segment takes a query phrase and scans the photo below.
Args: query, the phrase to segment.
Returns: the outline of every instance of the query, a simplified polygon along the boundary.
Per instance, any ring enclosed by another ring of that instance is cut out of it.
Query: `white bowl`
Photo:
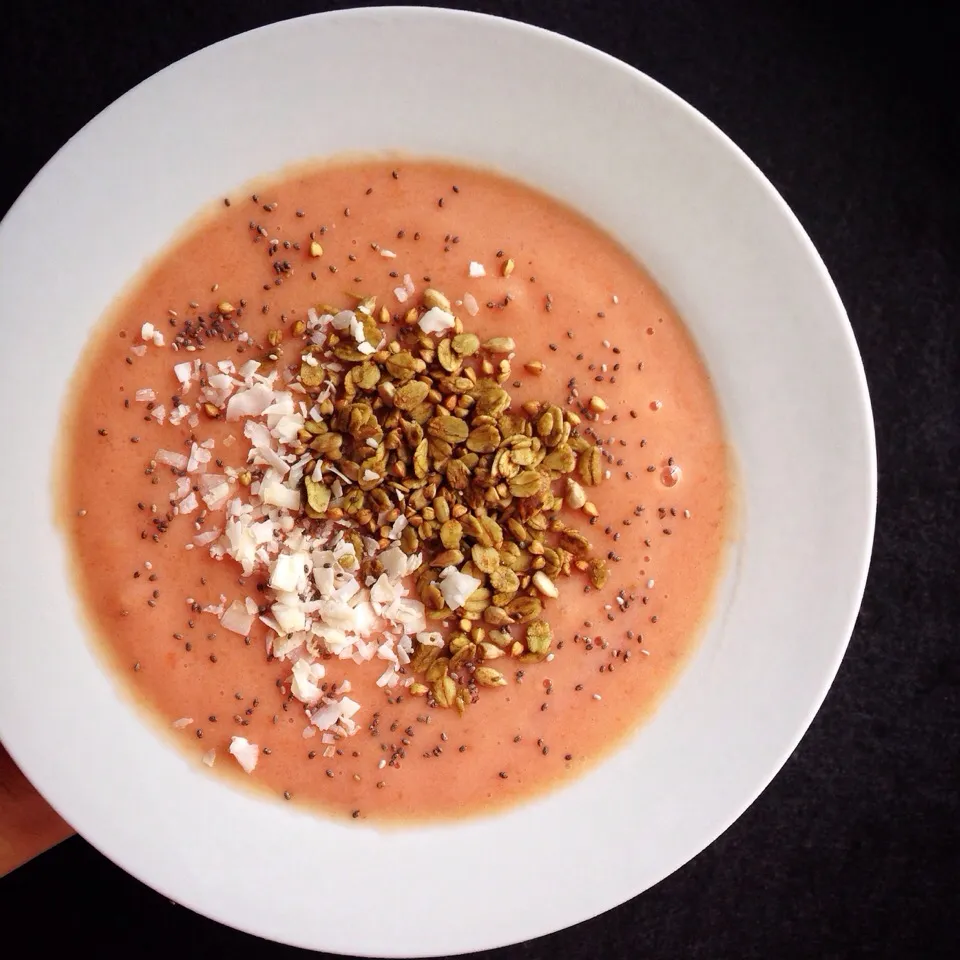
[[[855,342],[834,286],[806,234],[771,185],[720,131],[663,87],[614,59],[558,36],[512,22],[443,10],[391,8],[346,11],[281,23],[224,41],[164,70],[113,104],[66,145],[27,188],[0,227],[0,305],[7,357],[0,395],[8,414],[1,594],[8,625],[0,653],[0,731],[8,750],[59,812],[108,857],[151,886],[201,913],[263,937],[338,953],[404,956],[465,952],[532,938],[593,916],[645,890],[698,853],[745,810],[794,749],[829,687],[847,643],[864,587],[875,514],[875,451],[868,395]],[[67,557],[51,517],[52,462],[70,374],[99,315],[149,255],[158,251],[198,206],[252,176],[313,155],[385,148],[493,165],[574,204],[631,248],[672,298],[696,338],[714,381],[740,466],[740,537],[721,603],[698,652],[654,718],[608,760],[569,787],[494,817],[459,824],[387,830],[329,821],[233,789],[189,763],[133,711],[88,645],[67,580]],[[451,846],[466,853],[463,874],[435,865],[434,852]]]

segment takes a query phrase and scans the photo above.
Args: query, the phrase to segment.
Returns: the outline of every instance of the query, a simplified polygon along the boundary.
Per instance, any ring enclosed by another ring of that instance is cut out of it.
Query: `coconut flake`
[[[486,276],[486,271],[483,264],[475,261],[470,261],[468,269],[468,273],[471,278],[480,278]]]
[[[223,614],[220,620],[221,625],[224,629],[243,636],[248,635],[255,619],[255,614],[249,613],[245,603],[235,599]]]
[[[167,450],[162,448],[158,449],[154,457],[157,463],[170,466],[179,470],[186,470],[188,462],[188,457],[184,454]]]
[[[277,524],[269,518],[249,525],[249,530],[258,546],[273,540],[276,534]]]
[[[221,534],[220,528],[215,528],[197,535],[193,539],[194,544],[197,546],[203,546],[219,538]]]
[[[406,631],[412,633],[424,630],[426,626],[426,614],[424,605],[421,601],[411,598],[403,598],[397,604],[391,619]]]
[[[481,581],[457,570],[457,568],[451,565],[443,569],[440,576],[439,588],[444,598],[445,603],[450,610],[455,610],[461,607],[473,592],[481,586]]]
[[[233,755],[244,771],[249,775],[256,768],[259,756],[259,748],[257,744],[250,743],[245,737],[232,736],[229,748],[229,753]]]
[[[256,421],[251,419],[247,419],[244,424],[244,436],[248,438],[256,449],[272,449],[272,437],[270,431],[265,424]]]
[[[357,320],[354,311],[348,310],[342,310],[331,316],[330,322],[334,328],[339,331],[350,329],[351,325]]]
[[[173,369],[176,377],[184,386],[188,385],[191,381],[194,370],[194,361],[185,361],[174,365]]]
[[[292,592],[306,589],[306,578],[305,567],[309,567],[309,554],[297,552],[281,554],[277,559],[269,582],[272,589],[284,592]]]
[[[395,667],[390,663],[377,680],[376,683],[377,687],[395,686],[397,676]]]
[[[417,641],[422,645],[428,646],[443,647],[445,641],[441,633],[434,631],[421,631],[416,636]]]
[[[264,409],[263,414],[268,417],[275,416],[286,416],[294,414],[296,410],[293,395],[288,391],[274,392],[273,397],[273,401]]]
[[[433,307],[420,318],[418,326],[426,333],[440,333],[453,327],[455,323],[455,319],[452,314],[438,307]]]
[[[258,383],[247,389],[239,391],[232,396],[227,404],[226,417],[228,421],[240,419],[244,417],[259,416],[273,403],[274,394],[271,388],[264,384]]]
[[[396,582],[392,582],[385,572],[374,583],[370,589],[370,598],[375,607],[379,606],[381,609],[377,612],[382,612],[382,608],[390,604],[402,594],[402,587]]]
[[[293,511],[299,511],[301,502],[301,496],[299,490],[291,489],[283,485],[279,480],[275,479],[269,481],[265,479],[260,487],[260,496],[264,503],[284,508]]]
[[[209,510],[217,510],[221,508],[231,492],[229,484],[224,481],[213,486],[203,498],[204,502]]]
[[[321,730],[326,730],[335,726],[340,718],[341,713],[340,704],[336,701],[329,701],[321,706],[311,717],[310,723],[314,726]]]
[[[185,404],[181,404],[172,409],[169,415],[170,424],[175,426],[180,424],[185,417],[189,414],[190,408]]]
[[[276,659],[282,660],[286,659],[293,653],[302,647],[308,634],[302,631],[285,636],[275,636],[268,638],[268,652]]]
[[[271,606],[271,612],[279,628],[278,632],[282,635],[294,633],[304,630],[306,623],[306,617],[302,608],[298,605],[283,603],[276,603]]]
[[[407,556],[399,546],[393,546],[381,552],[378,557],[384,572],[392,580],[398,580],[407,573]]]
[[[312,629],[315,638],[310,646],[322,645],[322,650],[337,656],[354,643],[353,638],[348,638],[345,632],[337,628],[324,625],[315,624]]]
[[[239,369],[238,373],[245,381],[249,381],[261,366],[260,362],[252,359],[245,362]]]
[[[291,693],[303,703],[313,703],[320,699],[322,695],[321,687],[315,682],[325,677],[325,667],[319,663],[310,664],[302,659],[293,664],[292,673]]]
[[[186,469],[188,473],[193,473],[198,471],[202,465],[210,461],[211,457],[210,451],[202,448],[196,443],[192,443]]]
[[[147,388],[138,389],[135,394],[135,401],[144,403],[156,401],[156,393],[153,389]]]
[[[304,422],[304,418],[298,414],[288,414],[280,417],[271,432],[282,444],[293,444],[297,439],[299,431],[303,428]]]
[[[202,612],[213,614],[219,618],[223,615],[226,604],[226,595],[221,594],[219,598],[219,603],[215,605],[213,604],[208,604],[202,607]]]

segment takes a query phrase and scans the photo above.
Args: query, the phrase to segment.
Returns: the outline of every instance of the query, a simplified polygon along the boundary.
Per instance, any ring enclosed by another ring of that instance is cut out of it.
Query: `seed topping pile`
[[[363,298],[351,309],[313,308],[288,331],[272,330],[269,353],[240,367],[190,360],[175,365],[183,401],[196,383],[206,416],[240,422],[250,446],[247,469],[200,473],[212,454],[194,442],[188,455],[159,450],[155,460],[181,472],[173,497],[178,515],[224,508],[225,526],[198,534],[195,543],[241,564],[245,576],[267,571],[272,602],[264,609],[250,599],[233,601],[220,615],[224,628],[246,635],[258,616],[268,627],[271,656],[292,659],[291,693],[305,705],[310,724],[335,738],[355,734],[358,704],[348,696],[348,680],[323,693],[324,657],[384,660],[381,687],[403,686],[435,707],[465,709],[487,689],[507,683],[495,662],[507,656],[526,664],[551,657],[552,631],[543,613],[568,578],[579,573],[596,588],[605,585],[609,572],[584,535],[563,523],[563,512],[590,509],[585,490],[603,481],[599,447],[580,433],[581,413],[532,400],[514,410],[506,388],[516,347],[512,337],[479,338],[467,330],[443,293],[428,287],[397,329],[373,298]],[[582,415],[597,416],[595,397]],[[200,478],[200,500],[192,479]]]

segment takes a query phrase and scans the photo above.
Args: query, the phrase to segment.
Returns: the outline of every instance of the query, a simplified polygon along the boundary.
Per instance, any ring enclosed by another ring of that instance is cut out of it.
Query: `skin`
[[[16,766],[7,752],[0,745],[0,877],[72,834],[72,829],[45,801]]]

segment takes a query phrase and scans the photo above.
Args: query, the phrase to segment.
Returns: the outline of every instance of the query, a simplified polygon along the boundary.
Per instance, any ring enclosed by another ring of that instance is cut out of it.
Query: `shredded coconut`
[[[421,317],[418,324],[425,333],[440,333],[453,327],[455,323],[455,319],[452,314],[438,307],[432,307]]]
[[[452,611],[462,607],[471,594],[481,586],[480,580],[461,572],[454,566],[448,566],[441,571],[441,578],[438,585],[446,604]]]
[[[242,768],[247,774],[251,774],[257,765],[259,754],[259,749],[258,745],[251,743],[244,737],[232,736],[230,745],[228,749],[230,754],[233,755]]]

